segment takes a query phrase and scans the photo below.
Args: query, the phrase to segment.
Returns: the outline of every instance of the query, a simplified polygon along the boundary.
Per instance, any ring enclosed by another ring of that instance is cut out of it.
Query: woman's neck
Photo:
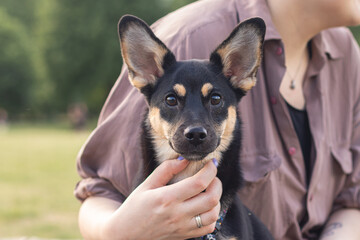
[[[310,39],[326,27],[319,21],[314,22],[314,19],[318,19],[318,17],[314,17],[315,13],[309,10],[307,6],[300,1],[296,0],[268,0],[269,8],[272,16],[272,20],[283,41],[286,53],[286,57],[290,60],[294,58],[299,59],[303,54],[306,49],[307,44]]]
[[[358,1],[345,1],[305,0],[267,0],[272,20],[283,41],[284,47],[286,71],[284,75],[279,89],[281,94],[286,101],[295,108],[302,109],[305,107],[305,100],[302,87],[307,67],[309,60],[307,48],[307,44],[315,35],[328,28],[339,26],[359,24],[360,22],[359,9],[360,11],[360,5]]]
[[[268,0],[268,2],[273,22],[283,41],[285,52],[285,58],[286,72],[282,80],[279,91],[285,100],[293,107],[299,109],[305,109],[305,100],[302,87],[304,78],[308,63],[308,59],[307,44],[312,37],[322,30],[319,25],[309,23],[309,19],[316,19],[311,16],[311,13],[306,10],[306,6],[302,6],[301,1],[295,0],[288,0],[284,1],[280,0]]]
[[[360,24],[360,16],[359,12],[360,8],[360,1],[345,1],[303,0],[267,0],[273,22],[283,41],[286,49],[291,55],[302,55],[301,53],[305,51],[308,41],[323,30],[333,27],[355,25]]]

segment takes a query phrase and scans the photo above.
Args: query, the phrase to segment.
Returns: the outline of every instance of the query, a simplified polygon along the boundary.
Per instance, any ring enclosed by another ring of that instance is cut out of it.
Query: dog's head
[[[262,47],[265,31],[265,25],[262,19],[258,18],[250,19],[239,24],[230,35],[211,55],[209,60],[176,61],[174,54],[156,37],[146,23],[134,16],[124,16],[119,22],[119,32],[123,59],[128,67],[130,81],[145,97],[149,105],[148,124],[151,128],[152,134],[158,149],[177,153],[189,160],[201,160],[216,151],[221,153],[227,149],[232,139],[232,135],[237,123],[237,102],[256,84],[256,74],[262,58]]]

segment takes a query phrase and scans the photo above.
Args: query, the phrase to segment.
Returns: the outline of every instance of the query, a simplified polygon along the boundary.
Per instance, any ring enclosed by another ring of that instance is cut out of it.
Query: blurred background
[[[108,93],[118,76],[122,66],[117,29],[117,24],[121,16],[128,13],[138,16],[150,24],[171,11],[191,2],[191,0],[104,0],[0,0],[0,239],[20,237],[35,237],[53,239],[81,239],[77,224],[77,214],[80,204],[73,195],[73,189],[79,178],[76,172],[75,160],[78,151],[96,124],[97,118]]]
[[[165,14],[195,0],[77,0],[0,0],[0,7],[0,227],[0,239],[37,236],[41,238],[62,239],[77,239],[81,238],[77,225],[77,214],[80,204],[73,196],[73,190],[78,179],[75,163],[76,154],[96,124],[97,117],[108,93],[118,76],[122,65],[117,32],[117,24],[120,17],[128,13],[138,16],[150,24]],[[360,28],[351,28],[359,43],[360,37]]]

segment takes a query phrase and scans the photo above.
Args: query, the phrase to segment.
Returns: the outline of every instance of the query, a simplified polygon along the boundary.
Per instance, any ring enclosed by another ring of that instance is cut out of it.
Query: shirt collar
[[[344,56],[338,45],[336,43],[331,33],[331,29],[329,30],[325,30],[318,34],[312,39],[313,45],[315,48],[319,50],[319,52],[326,54],[328,58],[333,60],[338,59],[344,57]]]
[[[325,30],[315,36],[311,41],[312,58],[308,68],[308,76],[312,77],[318,75],[321,70],[325,64],[327,60],[336,60],[343,57],[343,55],[338,46],[337,46],[328,30]]]

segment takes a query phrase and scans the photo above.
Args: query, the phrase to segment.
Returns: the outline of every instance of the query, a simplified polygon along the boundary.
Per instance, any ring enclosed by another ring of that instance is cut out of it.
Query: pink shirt
[[[285,72],[283,45],[281,39],[272,22],[266,0],[202,0],[170,14],[156,22],[152,27],[157,36],[172,50],[178,60],[191,59],[208,59],[210,54],[227,36],[240,21],[256,15],[262,17],[267,25],[264,48],[264,59],[257,76],[257,85],[244,97],[239,106],[240,114],[243,121],[243,145],[240,158],[246,183],[239,193],[242,200],[268,227],[276,239],[307,239],[316,238],[316,234],[325,223],[332,211],[341,208],[360,208],[360,49],[347,28],[336,28],[323,31],[311,40],[312,55],[304,82],[304,91],[311,133],[313,140],[313,171],[309,187],[307,189],[305,166],[300,145],[285,102],[279,93],[279,86]],[[81,201],[90,196],[102,196],[121,201],[129,194],[132,188],[132,182],[141,161],[141,154],[139,141],[140,125],[146,105],[142,95],[128,82],[126,69],[123,69],[102,110],[98,125],[81,150],[77,161],[78,171],[83,179],[76,185],[75,194]],[[309,217],[304,220],[307,211]]]

